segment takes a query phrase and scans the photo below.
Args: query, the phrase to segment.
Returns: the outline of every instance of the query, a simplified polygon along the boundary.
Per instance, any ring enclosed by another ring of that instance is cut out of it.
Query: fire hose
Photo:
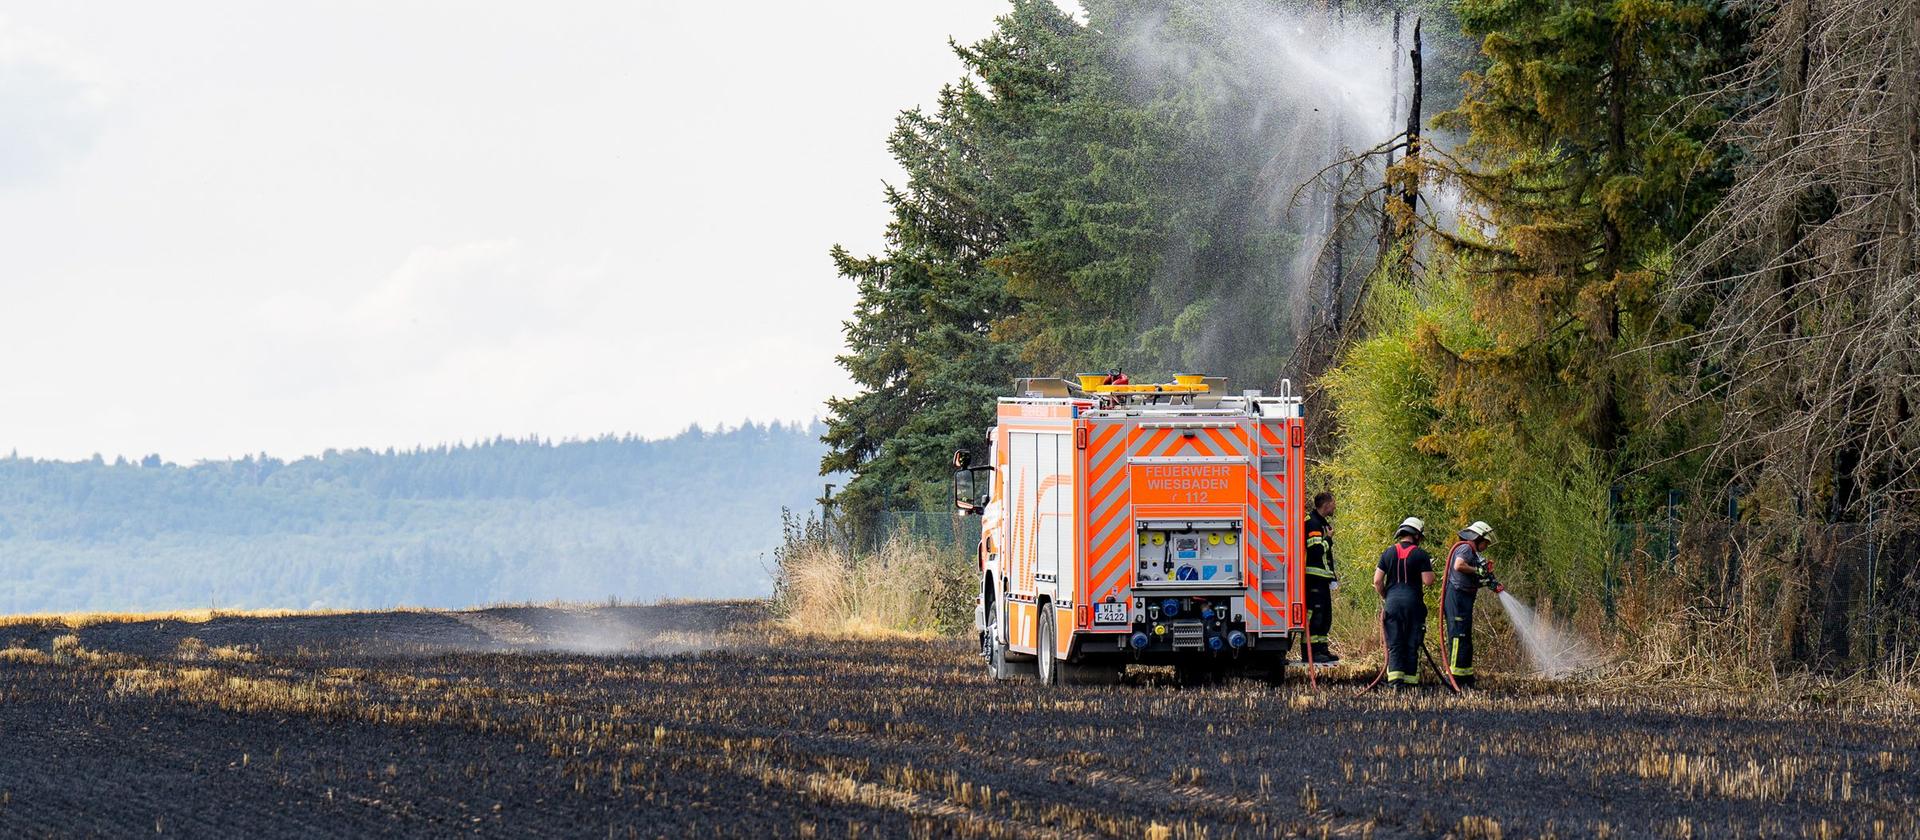
[[[1374,679],[1361,690],[1358,694],[1365,694],[1371,692],[1384,678],[1388,671],[1388,657],[1387,640],[1384,623],[1385,610],[1383,605],[1378,617],[1378,622],[1380,629],[1380,636],[1382,643],[1383,658],[1380,670]]]

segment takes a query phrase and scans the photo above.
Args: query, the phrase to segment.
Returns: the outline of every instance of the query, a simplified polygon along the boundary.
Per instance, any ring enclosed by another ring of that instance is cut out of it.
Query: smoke
[[[1561,679],[1600,665],[1603,660],[1571,632],[1540,616],[1513,595],[1501,592],[1499,599],[1519,637],[1531,663],[1536,671],[1551,679]]]
[[[1114,38],[1134,96],[1183,133],[1189,148],[1171,182],[1199,186],[1190,194],[1194,231],[1168,242],[1141,317],[1144,326],[1172,324],[1158,335],[1174,345],[1160,354],[1163,364],[1228,375],[1249,387],[1263,387],[1275,378],[1300,326],[1349,301],[1332,295],[1335,260],[1347,290],[1372,266],[1377,218],[1366,212],[1345,219],[1323,169],[1392,138],[1404,126],[1406,62],[1397,57],[1392,16],[1281,6],[1255,0],[1172,2],[1093,8],[1088,25]],[[1377,161],[1362,171],[1325,173],[1333,180],[1350,173],[1352,188],[1365,189],[1382,181]],[[1343,220],[1342,252],[1336,254],[1332,234]],[[1408,17],[1400,40],[1410,40],[1412,20]]]
[[[703,605],[634,607],[544,607],[504,608],[448,613],[484,640],[459,642],[455,647],[492,652],[554,652],[603,656],[624,655],[667,655],[707,651],[720,645],[720,637],[733,626],[734,619],[724,614],[739,605],[720,602]]]

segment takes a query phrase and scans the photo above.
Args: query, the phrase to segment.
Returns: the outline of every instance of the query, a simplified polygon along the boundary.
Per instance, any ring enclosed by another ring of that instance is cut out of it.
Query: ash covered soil
[[[769,628],[754,604],[718,603],[582,609],[536,608],[92,624],[81,628],[15,623],[0,633],[0,835],[353,836],[382,833],[512,836],[717,836],[1528,837],[1920,837],[1920,728],[1911,717],[1694,695],[1587,693],[1567,686],[1509,680],[1475,696],[1355,694],[1364,677],[1356,667],[1312,687],[1243,681],[1184,689],[1146,675],[1117,686],[1052,688],[989,681],[965,642],[804,639]]]

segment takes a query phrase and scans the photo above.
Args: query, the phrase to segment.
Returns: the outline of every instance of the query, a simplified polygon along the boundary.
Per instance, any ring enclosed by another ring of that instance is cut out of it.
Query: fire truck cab
[[[998,680],[1034,675],[1041,683],[1110,681],[1130,664],[1175,666],[1184,680],[1200,680],[1229,671],[1256,670],[1278,677],[1295,634],[1304,633],[1302,457],[1305,431],[1301,402],[1284,381],[1277,397],[1250,391],[1227,396],[1224,379],[1179,374],[1172,383],[1134,385],[1114,375],[1086,374],[1074,382],[1054,378],[1018,380],[1014,397],[1000,399],[986,463],[956,453],[956,500],[962,512],[982,515],[976,619],[981,652]]]

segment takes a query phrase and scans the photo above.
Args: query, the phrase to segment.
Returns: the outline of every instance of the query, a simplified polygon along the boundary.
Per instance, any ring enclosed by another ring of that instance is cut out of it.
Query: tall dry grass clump
[[[774,606],[781,625],[798,632],[861,636],[894,635],[932,636],[956,632],[965,626],[972,600],[972,565],[967,557],[951,547],[903,532],[894,532],[873,549],[859,552],[819,527],[801,527],[797,533],[791,528],[786,544],[777,554],[777,582]]]

